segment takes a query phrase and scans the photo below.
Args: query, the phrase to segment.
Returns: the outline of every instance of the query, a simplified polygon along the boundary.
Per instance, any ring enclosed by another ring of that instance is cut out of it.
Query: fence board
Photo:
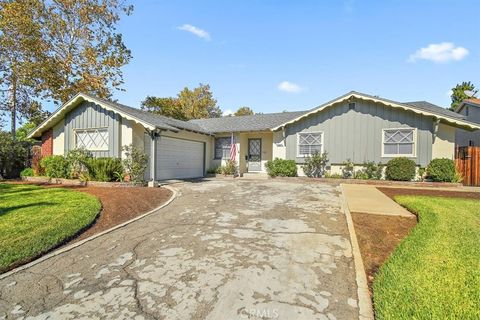
[[[463,177],[463,184],[469,186],[480,186],[480,147],[457,147],[455,154],[455,160],[457,169]]]

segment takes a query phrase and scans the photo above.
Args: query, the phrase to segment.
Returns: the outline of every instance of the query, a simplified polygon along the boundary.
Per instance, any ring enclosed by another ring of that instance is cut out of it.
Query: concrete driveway
[[[176,185],[180,195],[171,205],[147,217],[67,252],[12,275],[0,281],[0,318],[54,319],[270,319],[358,319],[357,294],[353,257],[345,217],[341,210],[338,189],[331,185],[294,180],[272,180],[216,180]]]

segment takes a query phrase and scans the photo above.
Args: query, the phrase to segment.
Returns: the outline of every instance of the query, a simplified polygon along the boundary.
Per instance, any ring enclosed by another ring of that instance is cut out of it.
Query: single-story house
[[[124,157],[122,146],[132,144],[145,152],[149,157],[149,164],[145,179],[153,182],[166,179],[203,177],[208,169],[223,165],[230,157],[230,145],[233,138],[237,151],[236,159],[240,173],[266,172],[265,163],[275,158],[295,160],[300,169],[306,157],[316,152],[328,152],[328,170],[339,172],[343,162],[349,159],[359,165],[369,161],[385,163],[394,157],[405,156],[414,160],[419,167],[424,167],[434,158],[454,158],[456,129],[471,131],[480,129],[480,124],[466,120],[464,115],[440,107],[424,101],[402,103],[353,91],[310,110],[182,121],[155,114],[81,93],[62,106],[30,133],[28,137],[42,139],[42,155],[62,155],[77,147],[84,147],[98,157]]]
[[[473,122],[480,123],[480,99],[475,98],[471,98],[465,100],[457,107],[455,111],[463,116],[467,121]],[[467,130],[459,129],[456,134],[456,145],[461,147],[462,146],[480,146],[480,131],[471,132]]]

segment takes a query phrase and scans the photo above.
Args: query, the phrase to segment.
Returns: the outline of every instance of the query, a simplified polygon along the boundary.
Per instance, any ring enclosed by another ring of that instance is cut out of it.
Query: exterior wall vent
[[[356,103],[355,105],[354,101],[353,103],[349,103],[349,110],[355,110]]]

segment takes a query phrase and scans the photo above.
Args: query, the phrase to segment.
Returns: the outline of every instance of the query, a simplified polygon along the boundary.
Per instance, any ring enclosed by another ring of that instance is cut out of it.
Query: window
[[[317,152],[322,154],[322,149],[323,145],[322,142],[323,134],[320,132],[313,133],[298,133],[298,156],[302,157],[312,155]]]
[[[77,148],[84,148],[91,151],[107,151],[109,148],[108,140],[109,142],[108,128],[99,128],[97,129],[75,129],[75,140]]]
[[[415,130],[408,128],[406,129],[383,129],[383,156],[415,156]]]
[[[217,159],[225,159],[230,158],[231,138],[229,137],[223,137],[219,138],[215,138],[215,151],[214,158]]]

